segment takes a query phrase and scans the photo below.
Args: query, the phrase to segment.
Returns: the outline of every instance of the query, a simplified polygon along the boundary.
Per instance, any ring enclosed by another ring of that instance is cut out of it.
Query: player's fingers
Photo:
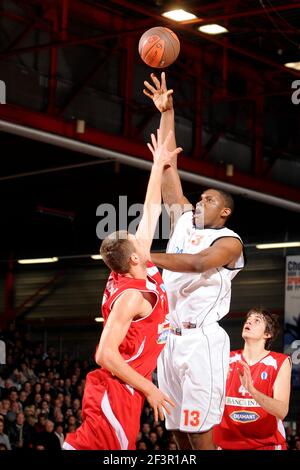
[[[173,131],[171,130],[170,130],[167,135],[164,143],[164,146],[167,148],[170,141],[173,135]]]
[[[153,99],[153,94],[148,91],[144,89],[143,88],[143,93],[148,97],[152,99]]]
[[[180,148],[176,148],[174,151],[172,156],[177,155],[183,151],[183,149],[179,147]]]
[[[173,408],[176,406],[172,399],[167,396],[165,396],[164,401],[168,402]]]
[[[249,365],[245,362],[241,360],[239,362],[247,373],[250,373],[250,369]]]
[[[167,91],[167,96],[169,97],[172,93],[173,95],[174,90],[173,92],[173,89],[171,89]]]
[[[151,78],[157,89],[160,89],[160,83],[158,79],[154,73],[152,73],[151,76]]]
[[[156,91],[156,90],[148,81],[144,81],[144,83],[145,87],[153,93],[157,92]]]
[[[147,145],[152,154],[154,154],[154,150],[150,143],[147,143]]]
[[[162,143],[162,138],[160,129],[157,129],[157,141],[159,147]]]
[[[161,87],[165,89],[166,90],[167,90],[166,79],[165,72],[162,72],[161,77]]]
[[[158,421],[158,410],[156,406],[153,408],[154,414],[154,421]]]
[[[237,361],[240,363],[238,364],[242,364],[244,366],[248,367],[248,364],[242,360]]]
[[[152,132],[151,136],[152,144],[155,150],[157,147],[157,142],[154,134]]]
[[[164,420],[164,416],[163,409],[161,405],[158,405],[159,414],[160,420]]]
[[[163,407],[168,415],[170,415],[171,414],[170,409],[169,407],[164,404],[163,403]]]

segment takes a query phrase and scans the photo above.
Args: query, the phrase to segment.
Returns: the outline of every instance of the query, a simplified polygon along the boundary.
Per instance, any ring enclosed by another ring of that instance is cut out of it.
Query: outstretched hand
[[[161,76],[161,80],[160,82],[153,72],[150,76],[152,80],[153,84],[152,86],[148,81],[144,81],[145,88],[143,91],[144,94],[153,100],[154,103],[158,110],[162,113],[168,110],[173,109],[173,101],[172,97],[173,91],[172,89],[168,90],[166,83],[165,72],[162,72]]]
[[[153,386],[150,392],[146,397],[147,400],[149,404],[152,408],[154,413],[154,421],[158,421],[159,420],[157,419],[164,420],[164,414],[163,409],[166,413],[170,415],[171,413],[170,407],[168,405],[175,407],[175,405],[173,401],[166,395],[162,392],[153,384]]]
[[[169,145],[173,135],[173,131],[170,130],[165,140],[162,143],[161,133],[159,129],[157,131],[157,140],[154,134],[151,135],[152,146],[149,142],[147,145],[153,155],[153,159],[154,163],[158,164],[162,164],[163,166],[167,165],[171,165],[174,158],[176,156],[183,150],[179,147],[174,150],[170,151],[168,149],[168,145]]]

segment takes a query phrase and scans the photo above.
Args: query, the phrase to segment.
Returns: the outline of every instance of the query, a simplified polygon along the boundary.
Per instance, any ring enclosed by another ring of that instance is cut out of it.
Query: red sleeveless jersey
[[[239,361],[242,360],[246,362],[242,355],[242,350],[239,350],[230,352],[230,365],[226,388],[226,395],[225,408],[222,420],[220,424],[214,428],[214,438],[215,444],[223,449],[254,449],[271,448],[275,449],[284,448],[286,443],[284,427],[282,421],[267,412],[256,402],[245,388],[241,384],[237,369]],[[254,387],[259,391],[270,397],[273,397],[273,386],[281,366],[288,356],[283,354],[270,351],[267,355],[255,364],[250,367]]]
[[[169,324],[166,320],[166,316],[168,312],[168,306],[167,297],[162,278],[157,268],[152,263],[147,262],[147,279],[136,279],[112,272],[109,277],[103,296],[102,313],[105,324],[115,301],[127,290],[136,290],[153,294],[155,303],[151,312],[148,316],[134,320],[132,322],[123,341],[119,347],[119,351],[125,361],[139,373],[149,379],[157,364],[157,359],[166,341],[169,330]]]
[[[137,437],[140,426],[140,418],[145,396],[140,391],[136,390],[113,375],[107,369],[99,368],[87,374],[82,409],[83,424],[73,433],[68,433],[66,437],[66,444],[71,448],[79,450],[135,450]],[[125,361],[140,374],[150,380],[152,372],[156,367],[158,357],[167,339],[168,327],[166,316],[168,309],[167,299],[162,279],[158,270],[153,264],[149,262],[147,270],[147,279],[134,279],[112,272],[109,277],[103,297],[102,314],[106,323],[115,302],[125,291],[134,290],[153,294],[153,307],[151,313],[145,317],[132,321],[125,337],[119,347],[119,351]]]

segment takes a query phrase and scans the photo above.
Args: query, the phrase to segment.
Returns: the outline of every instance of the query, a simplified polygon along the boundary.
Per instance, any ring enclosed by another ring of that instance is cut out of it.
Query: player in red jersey
[[[241,336],[245,339],[244,350],[232,351],[230,355],[230,367],[227,380],[225,408],[222,423],[214,428],[214,441],[219,448],[227,450],[286,450],[285,430],[282,421],[288,413],[290,392],[291,370],[291,362],[289,356],[269,350],[270,345],[277,335],[279,330],[277,316],[262,309],[252,309],[248,312]]]
[[[152,383],[151,376],[156,366],[157,359],[164,345],[168,328],[166,317],[168,310],[167,299],[161,276],[157,268],[150,261],[150,249],[155,229],[161,210],[161,180],[164,166],[170,163],[171,159],[182,150],[178,148],[171,152],[167,149],[172,133],[162,142],[158,130],[158,139],[152,134],[152,146],[148,144],[154,159],[147,190],[142,218],[135,236],[123,231],[113,233],[103,241],[100,251],[104,261],[112,271],[109,277],[103,297],[102,310],[104,321],[104,327],[96,353],[96,363],[103,367],[88,373],[83,400],[83,423],[76,431],[67,435],[63,448],[67,450],[121,450],[134,449],[140,425],[140,417],[145,397],[154,410],[154,419],[163,418],[163,409],[170,414],[170,405],[174,406],[173,402]]]

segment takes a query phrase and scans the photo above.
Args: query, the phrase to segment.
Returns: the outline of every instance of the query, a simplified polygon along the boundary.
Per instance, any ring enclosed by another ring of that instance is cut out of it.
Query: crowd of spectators
[[[6,345],[6,365],[0,365],[0,450],[21,450],[25,449],[42,450],[60,450],[64,441],[66,433],[75,431],[82,421],[82,412],[81,408],[86,376],[88,372],[97,366],[92,358],[88,360],[80,360],[72,358],[71,354],[64,354],[60,361],[54,348],[50,347],[45,351],[42,343],[33,343],[18,331],[12,329],[1,336]],[[166,431],[163,422],[154,420],[152,411],[146,402],[141,419],[141,427],[137,442],[137,450],[173,450],[177,449],[172,433]]]
[[[25,449],[42,450],[61,450],[66,433],[75,431],[82,421],[82,412],[81,408],[86,376],[89,371],[97,367],[92,358],[79,360],[65,353],[60,361],[55,350],[51,347],[44,351],[43,344],[30,342],[19,332],[12,329],[1,336],[6,345],[6,365],[0,365],[0,450],[21,450]],[[141,425],[136,448],[140,450],[177,450],[173,434],[165,429],[163,420],[154,422],[152,410],[146,402],[141,417]],[[300,450],[300,437],[295,427],[286,422],[287,445],[289,450]]]

